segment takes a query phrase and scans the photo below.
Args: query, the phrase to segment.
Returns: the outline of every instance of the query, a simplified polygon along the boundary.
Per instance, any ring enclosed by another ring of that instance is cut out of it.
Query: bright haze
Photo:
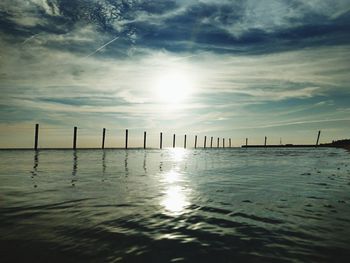
[[[165,146],[170,146],[173,132],[178,135],[177,145],[182,146],[182,137],[186,132],[192,145],[193,135],[218,137],[232,138],[233,145],[240,146],[248,136],[250,143],[262,144],[266,135],[269,143],[314,143],[318,130],[322,130],[321,142],[350,137],[350,2],[346,0],[248,0],[244,1],[140,0],[1,0],[0,5],[0,108],[0,147],[31,147],[33,142],[33,130],[35,123],[40,123],[40,147],[70,147],[73,127],[78,125],[79,147],[96,147],[100,145],[102,128],[107,128],[106,146],[123,146],[124,129],[129,128],[131,146],[142,146],[143,130],[148,132],[148,146],[158,147],[159,132],[164,131]]]

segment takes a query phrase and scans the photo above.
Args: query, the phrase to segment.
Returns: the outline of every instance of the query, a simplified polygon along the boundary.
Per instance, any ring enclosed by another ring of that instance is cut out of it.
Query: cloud
[[[151,52],[146,56],[128,60],[118,59],[104,59],[93,57],[85,58],[65,52],[43,48],[39,49],[30,47],[22,50],[25,56],[14,49],[7,50],[7,67],[3,68],[2,90],[4,95],[2,99],[3,109],[16,104],[19,112],[34,108],[38,111],[71,113],[72,112],[99,113],[121,113],[130,116],[155,119],[170,119],[169,114],[160,114],[163,110],[154,99],[153,84],[158,74],[168,68],[182,68],[184,72],[190,72],[196,80],[193,96],[177,111],[179,115],[191,108],[191,112],[185,114],[202,116],[198,119],[204,121],[206,117],[213,119],[225,116],[232,111],[241,111],[246,107],[253,109],[252,105],[257,105],[256,114],[261,110],[262,105],[277,101],[286,101],[292,99],[304,99],[329,96],[329,92],[335,88],[339,91],[348,79],[346,72],[348,55],[348,48],[325,49],[296,51],[279,54],[259,56],[238,56],[230,57],[205,53],[194,56],[185,57],[180,60],[176,55],[166,52]],[[332,69],[343,73],[334,78],[334,72],[326,73]],[[308,59],[300,63],[301,57]],[[12,57],[11,51],[18,56]],[[216,114],[210,114],[216,108]],[[331,55],[332,59],[324,54]]]
[[[114,45],[99,55],[115,55],[117,49],[120,54],[127,54],[132,47],[157,49],[161,48],[175,52],[191,52],[195,50],[202,50],[220,53],[254,53],[259,54],[287,50],[293,50],[305,47],[345,44],[349,43],[349,33],[348,29],[350,13],[350,4],[346,1],[276,1],[272,0],[263,2],[254,0],[244,1],[167,1],[154,0],[121,2],[117,1],[69,1],[65,0],[29,1],[25,4],[21,1],[17,1],[15,6],[6,0],[1,4],[4,11],[1,16],[4,32],[22,37],[22,42],[27,38],[35,34],[41,33],[57,35],[65,37],[79,28],[87,26],[94,28],[106,41],[118,35],[120,39],[118,45]],[[46,43],[52,47],[67,50],[75,44],[70,41],[69,45],[63,45],[58,41]],[[72,52],[79,52],[79,48],[83,48],[79,45]]]
[[[300,1],[263,1],[249,0],[245,1],[183,0],[173,1],[153,0],[109,1],[81,0],[74,1],[62,0],[0,1],[0,62],[1,97],[0,102],[0,121],[7,123],[25,123],[34,119],[61,125],[69,125],[77,120],[82,122],[81,126],[93,127],[97,122],[130,127],[161,127],[165,129],[175,126],[180,129],[195,127],[197,132],[228,130],[232,127],[254,127],[258,124],[273,125],[285,119],[286,123],[314,120],[345,119],[343,112],[336,109],[345,108],[349,95],[350,34],[348,29],[350,22],[350,5],[348,1]],[[170,111],[157,101],[154,86],[157,79],[164,71],[178,69],[189,74],[194,80],[190,98]],[[332,105],[323,101],[333,101]],[[216,124],[212,128],[208,123]]]

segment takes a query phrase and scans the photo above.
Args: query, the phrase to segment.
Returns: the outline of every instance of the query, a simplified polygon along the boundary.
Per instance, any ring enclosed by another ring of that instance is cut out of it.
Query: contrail
[[[98,52],[105,47],[112,43],[120,37],[121,36],[118,36],[116,37],[110,41],[106,43],[97,49],[96,50],[85,57],[83,58],[87,58],[93,55]]]
[[[26,43],[34,38],[40,34],[41,33],[36,33],[38,34],[35,34],[28,38],[24,40],[22,44],[26,44]]]

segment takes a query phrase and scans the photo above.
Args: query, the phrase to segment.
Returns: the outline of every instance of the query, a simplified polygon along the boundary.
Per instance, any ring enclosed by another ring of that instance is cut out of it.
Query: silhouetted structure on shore
[[[332,143],[320,144],[320,146],[327,147],[331,147],[344,148],[350,150],[350,139],[344,139],[340,140],[333,140]]]
[[[245,148],[290,148],[311,147],[330,147],[341,148],[350,149],[350,139],[343,139],[341,140],[333,140],[332,143],[326,143],[313,145],[299,144],[288,144],[268,145],[243,145],[240,147]]]

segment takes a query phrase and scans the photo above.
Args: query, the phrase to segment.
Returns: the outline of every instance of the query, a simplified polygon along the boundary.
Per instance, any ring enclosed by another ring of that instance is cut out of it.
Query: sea
[[[171,148],[167,149],[119,149],[39,150],[0,150],[0,262],[254,262],[350,262],[350,152],[343,149],[329,148],[252,148],[190,149]]]

